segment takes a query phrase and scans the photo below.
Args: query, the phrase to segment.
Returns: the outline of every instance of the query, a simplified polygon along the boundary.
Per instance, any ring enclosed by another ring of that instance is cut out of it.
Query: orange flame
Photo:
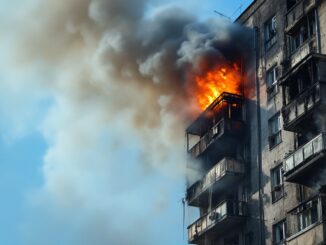
[[[230,65],[224,64],[222,65],[218,65],[203,75],[199,76],[199,75],[195,77],[196,87],[196,94],[198,106],[203,110],[207,108],[214,100],[224,92],[227,92],[236,94],[240,94],[241,72],[237,64]]]

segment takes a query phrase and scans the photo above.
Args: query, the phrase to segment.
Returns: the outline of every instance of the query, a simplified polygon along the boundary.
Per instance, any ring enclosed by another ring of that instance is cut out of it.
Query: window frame
[[[276,112],[268,121],[268,125],[269,135],[268,140],[269,138],[269,143],[270,151],[278,145],[282,143],[282,129],[281,114],[280,112]],[[278,122],[278,131],[274,132],[273,131],[273,124],[272,126],[273,121],[277,118]],[[273,143],[271,142],[276,141]]]
[[[277,21],[275,13],[272,17],[267,20],[264,24],[264,38],[265,50],[266,52],[270,50],[277,42]]]
[[[286,223],[286,219],[284,219],[280,221],[274,224],[273,223],[272,230],[273,240],[272,244],[275,245],[280,245],[285,244],[285,243],[287,236],[286,229],[287,225]],[[279,241],[276,241],[276,228],[282,226],[283,234],[283,239]]]
[[[266,89],[268,97],[268,101],[269,100],[275,96],[278,92],[278,86],[279,72],[279,68],[277,64],[276,64],[267,70],[266,71]],[[269,74],[271,74],[272,72],[273,79],[272,83],[270,83],[269,78]]]
[[[283,198],[284,196],[284,187],[283,168],[283,163],[281,163],[270,170],[271,180],[271,189],[272,203],[274,203]],[[278,178],[279,178],[279,183],[275,183],[275,179]],[[274,194],[276,193],[280,193],[278,195]],[[275,172],[278,171],[278,173]]]

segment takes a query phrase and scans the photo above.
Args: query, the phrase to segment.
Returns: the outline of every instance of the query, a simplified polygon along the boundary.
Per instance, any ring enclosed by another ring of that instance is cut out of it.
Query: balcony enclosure
[[[193,206],[208,207],[210,203],[215,203],[222,193],[226,194],[235,190],[231,187],[236,187],[239,182],[242,178],[244,174],[244,164],[243,164],[236,160],[231,158],[225,158],[219,162],[199,181],[198,181],[188,188],[186,200],[187,198],[188,205]]]
[[[326,99],[325,97],[326,93],[326,56],[314,54],[303,60],[293,69],[282,78],[280,84],[282,86],[283,98],[283,105],[282,112],[284,125],[284,129],[288,131],[299,132],[306,132],[307,130],[317,132],[323,127],[324,122],[318,119],[319,115],[324,115]]]
[[[287,0],[288,5],[289,9],[286,15],[286,23],[285,32],[290,33],[294,31],[295,29],[309,12],[314,8],[315,4],[315,0],[303,0],[299,1],[291,0]]]
[[[187,149],[192,158],[205,159],[204,164],[204,168],[207,170],[214,166],[212,165],[224,157],[234,155],[236,150],[236,146],[241,140],[241,136],[244,130],[244,124],[242,118],[242,97],[239,95],[227,93],[223,93],[186,129],[187,141]]]
[[[286,240],[288,245],[295,245],[302,244],[306,245],[325,244],[326,241],[325,236],[326,226],[325,228],[326,208],[326,200],[325,196],[320,195],[310,200],[299,205],[299,206],[288,212],[287,217],[287,231],[288,237]]]
[[[226,232],[230,229],[233,229],[245,221],[246,211],[246,203],[241,201],[231,200],[226,200],[211,210],[211,211],[204,215],[188,227],[188,242],[197,244],[203,242],[206,238],[210,239],[212,237],[216,238],[216,236],[221,235]]]
[[[300,147],[291,154],[285,158],[285,174],[284,172],[285,181],[301,184],[312,187],[319,188],[326,184],[326,180],[324,180],[326,168],[325,162],[326,158],[325,156],[326,148],[326,133],[322,133],[307,143]]]

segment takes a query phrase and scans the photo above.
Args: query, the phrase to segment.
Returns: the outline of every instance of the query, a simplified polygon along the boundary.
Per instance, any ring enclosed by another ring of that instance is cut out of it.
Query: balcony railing
[[[246,214],[246,203],[242,201],[235,201],[225,201],[216,207],[212,209],[212,211],[205,215],[200,218],[188,227],[188,239],[189,243],[195,242],[200,239],[201,239],[203,235],[211,231],[218,235],[220,229],[221,233],[226,228],[230,228],[234,225],[239,224],[239,220],[236,218],[244,218]]]
[[[222,178],[227,176],[225,175],[231,175],[230,178],[234,177],[234,180],[238,176],[243,175],[245,170],[243,164],[236,160],[231,158],[225,158],[217,163],[202,179],[191,186],[187,191],[187,200],[189,204],[190,204],[201,195],[205,193],[211,187],[216,186],[219,182],[226,189],[233,186],[224,186],[227,180]]]
[[[286,31],[289,32],[299,21],[314,5],[314,0],[303,0],[301,1],[300,1],[290,9],[286,15]]]
[[[240,130],[241,132],[243,126],[243,122],[238,120],[228,119],[224,118],[221,120],[212,127],[205,135],[200,138],[199,142],[192,147],[189,151],[190,155],[194,158],[198,157],[201,154],[218,138],[228,132],[232,134],[237,134]]]
[[[298,149],[293,153],[285,159],[285,170],[286,172],[290,171],[304,163],[306,160],[311,158],[315,155],[325,150],[326,150],[326,133],[322,133]]]
[[[321,99],[320,94],[320,83],[316,83],[314,86],[300,95],[282,109],[284,124],[284,129],[286,130],[290,130],[291,128],[291,124],[295,123],[298,119],[306,115],[319,103]]]

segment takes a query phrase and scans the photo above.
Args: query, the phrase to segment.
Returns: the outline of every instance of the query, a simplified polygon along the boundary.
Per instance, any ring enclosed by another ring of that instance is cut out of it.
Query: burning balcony
[[[282,78],[280,83],[283,90],[283,106],[282,111],[285,130],[296,132],[305,132],[305,131],[322,127],[321,123],[318,123],[317,117],[322,114],[325,109],[326,97],[326,56],[322,55],[312,54],[302,61],[293,69]]]
[[[287,233],[289,237],[286,240],[288,245],[293,245],[302,244],[306,245],[325,244],[326,240],[326,228],[325,224],[326,210],[326,200],[325,196],[317,196],[310,200],[299,205],[299,206],[288,212],[287,217]]]
[[[208,170],[215,162],[221,159],[225,156],[232,156],[235,152],[237,143],[239,144],[244,128],[244,123],[242,119],[242,97],[239,95],[228,93],[222,93],[186,130],[187,138],[187,150],[193,158],[205,158]]]
[[[317,185],[320,180],[324,178],[324,174],[326,169],[325,163],[326,157],[325,153],[326,151],[326,133],[322,133],[304,145],[299,148],[290,155],[285,158],[285,174],[284,172],[285,181],[292,182],[309,186],[313,187]]]
[[[234,191],[233,187],[241,180],[245,172],[244,165],[236,160],[231,158],[225,158],[219,162],[199,181],[190,186],[187,191],[187,201],[189,206],[195,206],[208,207],[210,202],[209,200],[210,196],[209,192],[212,192],[212,198],[217,197],[215,194],[218,193],[226,193],[229,191]],[[211,201],[214,203],[214,200]]]
[[[246,213],[246,203],[241,201],[228,200],[223,202],[216,207],[212,209],[209,213],[203,216],[196,221],[188,227],[188,243],[199,243],[207,238],[211,237],[215,237],[231,229],[235,228],[239,225],[245,221]]]
[[[290,33],[293,32],[293,31],[310,11],[314,8],[315,4],[315,0],[303,0],[299,1],[290,8],[286,15],[286,26],[285,31],[286,33]]]

